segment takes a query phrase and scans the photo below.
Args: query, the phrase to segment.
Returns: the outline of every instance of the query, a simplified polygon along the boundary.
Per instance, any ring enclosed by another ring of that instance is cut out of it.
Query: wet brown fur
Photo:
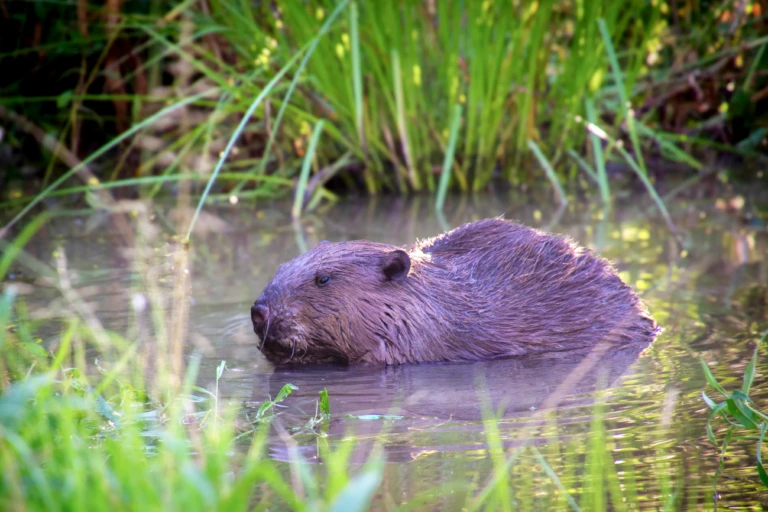
[[[281,266],[254,306],[267,315],[254,315],[254,329],[262,339],[262,353],[273,362],[317,363],[330,361],[397,364],[415,362],[476,360],[591,347],[601,341],[650,343],[660,330],[632,289],[622,282],[609,262],[567,238],[548,234],[501,219],[489,219],[468,224],[407,248],[407,254],[395,246],[365,241],[325,243]],[[323,274],[329,276],[329,282],[320,288],[316,279]]]

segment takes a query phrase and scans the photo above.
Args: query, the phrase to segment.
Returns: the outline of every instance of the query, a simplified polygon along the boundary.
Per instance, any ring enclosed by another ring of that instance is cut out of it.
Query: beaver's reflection
[[[354,456],[362,461],[376,442],[381,444],[389,460],[409,460],[430,449],[442,451],[475,449],[484,447],[483,425],[479,423],[487,406],[497,414],[500,410],[505,421],[525,420],[557,407],[590,405],[593,391],[609,386],[620,385],[620,378],[648,346],[644,344],[604,344],[589,352],[572,352],[463,364],[429,364],[382,367],[362,365],[343,366],[303,365],[277,367],[270,378],[270,395],[275,396],[284,384],[290,382],[300,387],[283,403],[288,407],[280,417],[279,428],[288,430],[302,426],[315,414],[319,390],[328,388],[332,417],[326,431],[331,441],[350,435],[359,440]],[[282,460],[293,459],[284,437],[275,436],[270,456]],[[303,459],[317,459],[316,442],[297,447]],[[440,446],[425,446],[424,439],[413,443],[413,436],[428,431],[427,445],[436,441]],[[450,438],[446,446],[440,440]]]

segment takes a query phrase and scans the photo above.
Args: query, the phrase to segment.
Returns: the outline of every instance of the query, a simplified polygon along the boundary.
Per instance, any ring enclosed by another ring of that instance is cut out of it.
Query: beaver
[[[621,280],[610,263],[590,250],[577,245],[572,239],[535,230],[500,218],[472,222],[435,237],[415,243],[407,249],[368,241],[324,242],[280,267],[250,310],[254,331],[260,337],[260,350],[272,363],[372,363],[387,364],[470,361],[589,348],[604,340],[613,343],[651,343],[660,329],[634,291]]]

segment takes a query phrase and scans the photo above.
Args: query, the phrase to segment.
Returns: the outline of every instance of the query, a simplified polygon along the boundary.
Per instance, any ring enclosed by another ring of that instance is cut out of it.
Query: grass
[[[220,409],[216,393],[195,386],[195,359],[191,361],[180,393],[162,404],[145,398],[142,390],[125,384],[99,386],[78,367],[71,367],[69,361],[80,352],[77,328],[65,331],[60,350],[50,358],[40,348],[27,351],[36,355],[37,369],[26,377],[5,386],[0,405],[2,411],[0,453],[3,475],[0,481],[0,499],[4,510],[25,509],[68,510],[209,510],[213,509],[246,510],[281,503],[295,510],[326,509],[365,510],[380,479],[380,458],[350,475],[345,464],[332,474],[322,474],[317,466],[294,465],[292,471],[300,475],[300,485],[293,485],[288,475],[265,455],[267,435],[266,423],[243,436],[236,427],[234,411]],[[276,405],[288,393],[284,393],[259,407],[255,422],[265,422]],[[4,339],[4,350],[23,353],[18,344],[30,344],[22,340]],[[324,455],[329,462],[345,454],[328,450]],[[109,371],[104,377],[118,383],[121,379]],[[3,299],[4,315],[11,302],[7,294]],[[223,363],[217,375],[217,382],[223,371]]]
[[[292,210],[292,219],[297,220],[301,215],[305,200],[305,193],[307,189],[307,185],[309,178],[311,165],[317,149],[318,144],[323,128],[323,121],[321,120],[315,125],[310,142],[299,177]]]
[[[323,0],[274,6],[223,0],[211,2],[209,11],[200,12],[193,2],[171,5],[155,0],[147,11],[124,12],[120,27],[94,24],[93,66],[84,66],[78,87],[27,98],[23,93],[26,76],[11,84],[1,100],[5,119],[14,119],[7,143],[16,148],[30,134],[58,133],[37,195],[11,190],[5,206],[25,204],[22,216],[55,191],[81,193],[82,187],[62,186],[75,174],[87,184],[157,178],[147,197],[182,185],[207,198],[216,186],[218,197],[265,197],[294,194],[313,126],[323,120],[326,142],[315,150],[316,172],[329,167],[345,188],[362,189],[369,193],[426,191],[445,198],[446,189],[477,192],[502,179],[518,185],[535,179],[528,163],[547,161],[547,176],[561,198],[576,185],[580,168],[597,184],[602,202],[609,206],[612,195],[605,169],[610,160],[625,161],[647,189],[671,227],[663,202],[655,190],[645,155],[659,151],[663,157],[686,164],[694,174],[702,165],[691,152],[701,144],[751,157],[763,138],[758,115],[739,147],[701,136],[703,123],[689,125],[690,137],[669,131],[655,109],[643,110],[643,104],[653,104],[654,83],[688,84],[671,65],[679,52],[701,53],[700,66],[730,62],[743,47],[743,75],[737,82],[739,98],[756,94],[764,84],[765,41],[754,32],[759,19],[748,16],[724,39],[721,26],[710,21],[710,11],[728,15],[727,7],[688,4],[673,15],[667,4],[628,0],[606,4],[541,2],[511,6],[495,1],[466,4],[447,1],[371,3]],[[123,127],[109,137],[88,137],[89,150],[77,151],[83,128],[98,123]],[[48,101],[72,106],[63,127],[35,113]],[[66,23],[82,20],[64,6],[43,8],[39,11],[58,21],[53,35],[66,32]],[[218,159],[203,190],[181,176],[209,173],[209,161]],[[138,42],[133,53],[115,61],[112,49],[125,41]],[[607,146],[579,121],[598,126],[616,142]],[[35,50],[20,47],[0,55],[0,59],[19,59]],[[169,95],[157,80],[165,72],[180,93]],[[54,163],[67,154],[77,161],[62,175]],[[97,159],[116,160],[109,173],[91,170]],[[314,201],[334,199],[324,179]],[[115,77],[115,91],[99,94],[96,85]],[[452,160],[450,180],[432,169]],[[243,175],[237,183],[216,180],[222,173]],[[60,47],[67,59],[76,57],[71,44]],[[30,118],[13,118],[12,107],[29,113]],[[119,116],[98,115],[113,104]],[[681,23],[688,23],[696,30],[687,37]],[[464,112],[455,126],[455,105]],[[137,64],[129,71],[119,67],[130,61]],[[171,63],[184,71],[169,71]],[[152,149],[143,147],[152,138]]]
[[[446,194],[448,190],[454,158],[455,149],[463,110],[461,105],[457,104],[454,109],[454,113],[450,131],[450,136],[445,154],[439,185],[436,198],[436,203],[435,207],[437,211],[442,211],[444,206]]]

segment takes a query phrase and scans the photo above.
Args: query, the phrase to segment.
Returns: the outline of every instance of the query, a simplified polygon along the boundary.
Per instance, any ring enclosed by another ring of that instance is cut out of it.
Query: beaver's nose
[[[263,339],[265,330],[269,317],[269,309],[262,301],[256,301],[251,309],[251,317],[253,324],[254,331],[259,337]]]

